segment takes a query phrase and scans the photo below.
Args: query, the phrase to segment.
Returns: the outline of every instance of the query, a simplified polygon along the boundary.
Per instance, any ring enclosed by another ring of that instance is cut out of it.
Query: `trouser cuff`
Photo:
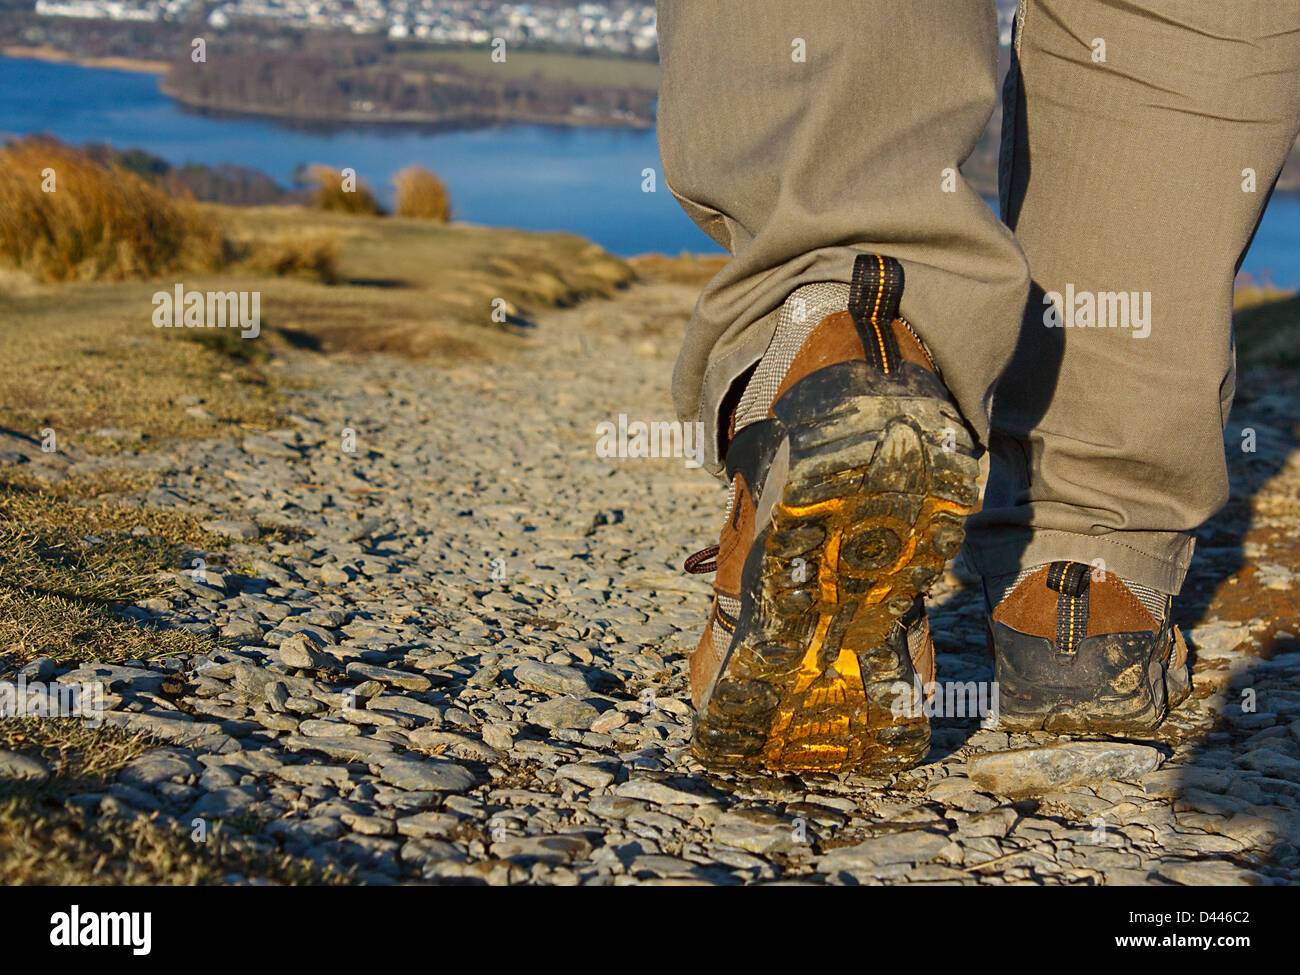
[[[1195,542],[1191,535],[1171,532],[1114,532],[1098,535],[1085,535],[1062,531],[1004,527],[992,532],[968,534],[963,552],[968,564],[985,578],[1010,574],[1055,561],[1071,561],[1093,564],[1123,579],[1175,595],[1180,591],[1189,568]]]

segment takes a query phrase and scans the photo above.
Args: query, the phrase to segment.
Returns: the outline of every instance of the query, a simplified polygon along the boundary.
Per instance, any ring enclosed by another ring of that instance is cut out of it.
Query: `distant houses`
[[[491,0],[229,0],[211,8],[206,22],[215,29],[223,29],[238,21],[271,21],[288,26],[311,29],[332,29],[361,34],[384,34],[395,39],[415,39],[453,46],[481,46],[501,37],[510,45],[554,46],[622,54],[652,53],[657,43],[654,3],[631,0],[609,0],[558,6],[495,2]],[[123,21],[183,20],[201,7],[200,0],[36,0],[35,12],[42,15]]]

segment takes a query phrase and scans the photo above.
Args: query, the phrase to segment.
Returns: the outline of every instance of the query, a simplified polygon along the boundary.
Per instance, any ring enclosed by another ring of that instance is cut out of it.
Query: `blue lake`
[[[207,116],[186,111],[158,91],[155,76],[0,57],[0,135],[50,133],[69,143],[108,142],[118,148],[139,148],[175,163],[233,163],[260,169],[285,186],[298,164],[316,162],[353,169],[387,201],[392,175],[410,163],[429,166],[447,183],[457,218],[471,223],[576,232],[623,256],[646,252],[717,251],[716,246],[685,217],[660,179],[655,193],[642,192],[643,170],[660,168],[654,131],[510,125],[463,131],[429,131],[373,125],[330,130],[301,128],[263,119]],[[1300,198],[1285,195],[1272,201],[1243,268],[1253,276],[1285,287],[1300,287]]]

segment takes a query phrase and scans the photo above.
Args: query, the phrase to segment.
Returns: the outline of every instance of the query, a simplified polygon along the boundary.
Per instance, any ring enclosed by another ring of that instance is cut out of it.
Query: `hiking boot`
[[[1023,573],[992,610],[987,620],[998,688],[1000,729],[1124,735],[1150,732],[1191,692],[1186,643],[1171,619],[1171,598],[1082,563],[1059,561]],[[986,586],[986,610],[992,603]]]
[[[920,599],[962,545],[965,518],[977,503],[974,445],[921,343],[898,314],[903,267],[889,257],[859,257],[845,309],[819,317],[772,377],[765,410],[736,425],[724,456],[732,492],[719,544],[688,559],[688,572],[717,571],[712,614],[689,668],[697,720],[691,748],[711,769],[878,773],[911,767],[928,751],[929,727],[922,708],[899,708],[900,689],[933,682],[934,656]],[[788,336],[780,323],[768,353],[750,381],[747,395]]]

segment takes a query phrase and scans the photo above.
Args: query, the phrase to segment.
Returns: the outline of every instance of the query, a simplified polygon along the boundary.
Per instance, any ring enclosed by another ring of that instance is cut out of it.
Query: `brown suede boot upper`
[[[1081,612],[1077,639],[1111,633],[1158,631],[1161,624],[1132,594],[1119,577],[1112,573],[1092,573],[1089,583],[1086,622]],[[993,610],[992,619],[1020,632],[1057,642],[1060,633],[1062,593],[1048,584],[1051,566],[1044,566],[1025,579]],[[1083,565],[1083,569],[1091,572],[1090,566]]]

